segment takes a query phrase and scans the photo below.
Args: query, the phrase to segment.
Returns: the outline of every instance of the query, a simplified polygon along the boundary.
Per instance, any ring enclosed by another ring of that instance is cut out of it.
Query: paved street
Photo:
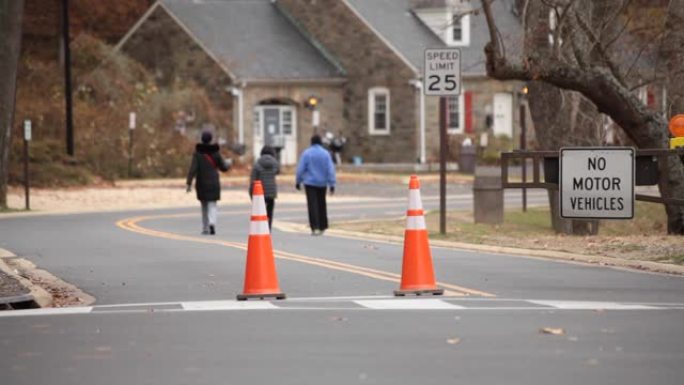
[[[0,244],[98,298],[93,307],[0,313],[0,368],[4,384],[174,384],[263,383],[397,384],[401,383],[528,384],[679,384],[684,376],[684,335],[680,330],[684,319],[684,278],[522,257],[432,248],[437,281],[447,291],[444,297],[396,299],[390,295],[398,287],[402,245],[330,236],[317,237],[275,229],[273,236],[280,286],[289,295],[286,301],[234,302],[235,295],[242,290],[249,208],[223,203],[216,237],[199,236],[198,208],[0,219]],[[372,193],[368,196],[388,196],[382,200],[332,203],[331,220],[401,216],[406,208],[405,196]],[[283,204],[276,207],[276,220],[305,223],[306,208],[300,204]],[[451,193],[448,207],[467,209],[473,204],[466,188]],[[423,194],[426,208],[435,209],[439,202],[431,191]],[[529,204],[544,204],[546,194],[532,191]],[[519,193],[507,195],[507,207],[519,206]],[[562,335],[539,333],[545,327],[565,329]]]

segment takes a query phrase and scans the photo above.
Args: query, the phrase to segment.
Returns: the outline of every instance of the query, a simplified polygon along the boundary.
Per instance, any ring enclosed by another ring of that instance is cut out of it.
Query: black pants
[[[271,229],[273,218],[274,209],[275,203],[275,199],[273,198],[265,198],[265,201],[268,219],[269,225],[269,229]]]
[[[328,227],[327,208],[326,199],[326,187],[318,187],[305,185],[310,226],[312,230],[326,230]]]

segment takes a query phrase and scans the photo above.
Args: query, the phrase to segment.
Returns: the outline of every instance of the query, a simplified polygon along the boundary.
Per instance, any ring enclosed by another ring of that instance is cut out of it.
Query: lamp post
[[[312,121],[313,133],[316,134],[318,133],[318,128],[320,124],[320,113],[318,109],[318,105],[320,104],[320,99],[313,95],[308,98],[307,99],[304,106],[312,111]]]

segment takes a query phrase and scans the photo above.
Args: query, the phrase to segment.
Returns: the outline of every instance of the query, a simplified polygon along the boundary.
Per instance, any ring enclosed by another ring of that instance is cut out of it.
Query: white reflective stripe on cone
[[[266,209],[265,200],[263,195],[254,195],[253,198],[252,206],[252,210],[251,214],[254,216],[263,216],[267,215]]]
[[[268,235],[270,234],[268,225],[268,221],[251,221],[250,224],[250,235]]]
[[[411,210],[418,210],[422,209],[422,203],[420,191],[419,189],[410,189],[409,192],[409,204],[408,209]]]
[[[424,216],[408,216],[407,218],[406,225],[406,229],[409,230],[424,230],[426,229],[426,225]]]

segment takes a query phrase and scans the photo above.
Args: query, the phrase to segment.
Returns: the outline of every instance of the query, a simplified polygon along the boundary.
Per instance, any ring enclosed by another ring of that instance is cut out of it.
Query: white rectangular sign
[[[635,150],[633,148],[617,147],[599,148],[583,147],[581,148],[562,148],[560,152],[560,200],[561,216],[565,218],[624,219],[631,219],[634,215]]]
[[[24,140],[27,141],[31,141],[32,139],[32,124],[31,120],[24,120]]]
[[[453,96],[461,94],[461,53],[459,48],[439,48],[437,49],[426,49],[424,56],[424,94],[430,96]]]
[[[129,128],[130,130],[134,130],[136,127],[136,113],[134,112],[130,112],[129,117]]]

